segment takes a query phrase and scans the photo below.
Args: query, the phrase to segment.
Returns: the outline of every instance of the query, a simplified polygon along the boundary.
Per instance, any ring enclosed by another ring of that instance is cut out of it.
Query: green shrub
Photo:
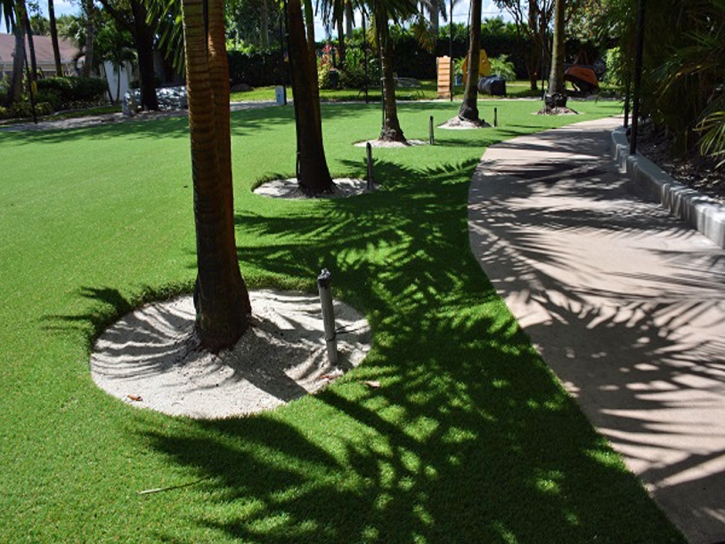
[[[0,112],[0,117],[15,119],[29,118],[33,116],[33,108],[31,103],[27,101],[13,103],[9,108],[2,108],[3,112]],[[35,112],[36,116],[51,115],[54,111],[52,105],[47,102],[41,102],[35,104]]]
[[[359,89],[365,86],[365,60],[363,50],[358,48],[348,48],[345,61],[344,68],[340,74],[340,87],[348,89]],[[372,70],[368,69],[368,81],[370,81]]]
[[[9,112],[8,108],[4,107],[5,106],[0,106],[0,119],[8,119],[9,117]]]
[[[96,78],[72,77],[52,77],[38,80],[38,91],[49,91],[57,96],[52,100],[61,101],[57,109],[70,107],[73,105],[95,103],[103,99],[107,90],[107,84],[104,79]]]
[[[60,92],[54,89],[50,89],[42,88],[44,89],[39,89],[36,95],[36,102],[47,102],[52,106],[54,111],[62,109],[63,105],[63,100]]]
[[[318,61],[318,84],[320,89],[333,89],[337,88],[340,80],[339,75],[333,64],[328,50],[329,46],[326,46],[325,51]]]
[[[491,75],[496,75],[502,78],[506,81],[516,81],[516,75],[515,68],[513,62],[508,60],[508,55],[501,55],[498,57],[489,59],[491,67]]]

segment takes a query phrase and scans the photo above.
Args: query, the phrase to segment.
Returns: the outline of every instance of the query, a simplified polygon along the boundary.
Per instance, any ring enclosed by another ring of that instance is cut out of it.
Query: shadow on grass
[[[265,238],[265,247],[239,247],[242,262],[274,274],[307,277],[326,265],[333,273],[334,290],[365,311],[374,329],[374,347],[366,363],[323,392],[268,415],[245,419],[210,422],[176,421],[161,429],[150,424],[142,433],[144,440],[175,463],[188,468],[203,482],[187,490],[189,503],[205,503],[188,522],[219,537],[258,543],[346,542],[649,542],[680,542],[679,537],[631,474],[627,472],[554,379],[497,295],[469,251],[466,215],[467,185],[476,161],[422,170],[408,169],[390,161],[378,164],[383,190],[352,199],[284,205],[280,214],[241,212],[236,219],[252,239]],[[171,528],[158,539],[187,542]],[[381,388],[367,388],[362,380],[380,380]]]

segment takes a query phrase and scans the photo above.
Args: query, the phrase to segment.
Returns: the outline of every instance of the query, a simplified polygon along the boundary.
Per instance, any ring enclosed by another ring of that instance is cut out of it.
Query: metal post
[[[280,14],[279,23],[279,34],[280,56],[280,76],[281,84],[283,88],[283,105],[287,105],[287,97],[285,81],[284,56],[284,41],[283,20],[283,16],[284,15]]]
[[[367,168],[367,191],[374,191],[373,168],[372,147],[370,142],[367,142],[366,146]]]
[[[317,279],[322,311],[325,337],[327,348],[328,358],[331,365],[337,365],[338,359],[335,320],[330,283],[331,275],[327,269],[323,269]]]
[[[642,59],[643,55],[645,20],[645,0],[639,0],[638,29],[636,54],[635,63],[633,108],[632,115],[632,128],[630,138],[630,154],[636,154],[639,119],[639,109],[641,94]]]
[[[361,17],[362,22],[363,42],[364,64],[364,79],[365,101],[367,105],[369,103],[368,86],[368,49],[366,29],[365,18],[366,20],[366,13],[363,7]]]
[[[300,158],[301,154],[300,151],[297,151],[296,158],[296,169],[295,173],[298,184],[301,184],[300,173]]]
[[[623,127],[628,129],[629,125],[630,110],[631,90],[631,76],[628,69],[625,78],[625,92],[624,115],[624,122]]]
[[[498,125],[498,120],[497,107],[495,107],[494,110],[494,127],[497,127]]]
[[[434,117],[430,115],[429,124],[429,141],[430,145],[434,145]]]

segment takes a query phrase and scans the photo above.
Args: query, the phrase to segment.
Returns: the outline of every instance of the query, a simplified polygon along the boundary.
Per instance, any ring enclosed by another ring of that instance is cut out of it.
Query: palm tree
[[[477,124],[482,124],[477,106],[477,99],[481,43],[481,22],[482,0],[471,0],[471,7],[470,42],[468,57],[466,82],[463,101],[459,109],[458,118],[473,122]]]
[[[421,14],[424,10],[428,12],[428,17],[430,24],[431,32],[437,37],[439,33],[440,25],[440,20],[447,21],[447,8],[445,0],[421,0],[420,2],[421,10],[420,8]]]
[[[390,19],[394,21],[407,18],[416,13],[416,0],[369,0],[376,37],[381,53],[381,57],[383,84],[384,118],[380,139],[386,141],[406,142],[397,114],[397,107],[395,95],[394,48],[388,25]]]
[[[50,30],[50,34],[54,57],[56,76],[60,77],[63,76],[58,38],[58,33],[55,15],[54,4],[54,0],[48,0],[48,10]]]
[[[197,245],[197,277],[194,298],[196,310],[196,328],[203,347],[215,352],[221,349],[232,347],[249,326],[251,311],[248,293],[239,269],[234,232],[233,197],[232,186],[228,71],[224,29],[224,0],[183,0],[182,8],[185,43],[185,56],[194,196],[194,205]]]
[[[565,20],[565,0],[555,0],[554,15],[554,26],[552,60],[547,93],[545,98],[546,106],[550,108],[566,107],[567,99],[564,78],[565,42],[565,34],[564,30]]]
[[[314,50],[310,50],[308,40],[315,37],[306,35],[300,0],[289,0],[287,7],[287,18],[289,37],[289,51],[293,90],[299,167],[298,174],[298,183],[301,190],[311,196],[334,191],[334,184],[328,168],[324,151],[316,60]]]

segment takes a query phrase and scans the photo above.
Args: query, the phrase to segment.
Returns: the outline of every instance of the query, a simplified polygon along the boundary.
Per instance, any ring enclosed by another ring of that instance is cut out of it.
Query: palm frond
[[[15,25],[14,9],[15,10],[14,0],[0,0],[0,19],[4,19],[6,28],[11,32]]]
[[[152,25],[156,26],[157,34],[159,38],[158,47],[171,62],[174,69],[179,73],[184,73],[185,68],[184,47],[184,41],[181,6],[181,0],[146,0],[148,13],[147,22]]]

